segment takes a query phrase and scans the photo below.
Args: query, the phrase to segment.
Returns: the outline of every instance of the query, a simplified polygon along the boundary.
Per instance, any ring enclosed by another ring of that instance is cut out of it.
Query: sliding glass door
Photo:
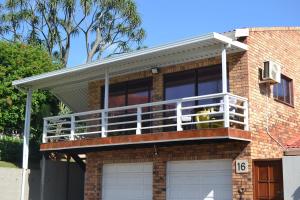
[[[174,73],[166,74],[164,78],[164,96],[165,100],[177,99],[180,98],[205,95],[217,93],[222,93],[222,86],[221,65],[216,65],[214,66],[204,67],[196,69],[179,72]],[[170,119],[165,120],[165,124],[171,124],[176,122],[176,119],[171,117],[176,115],[175,110],[176,104],[170,104],[164,108],[171,110],[166,113],[165,117],[169,117]],[[221,101],[221,99],[208,99],[195,102],[183,103],[182,107],[197,105],[202,105],[206,104],[217,103]],[[183,115],[193,114],[199,112],[197,109],[190,109],[182,111]],[[183,117],[181,122],[188,122],[193,120],[193,117]],[[170,128],[166,128],[170,131],[175,131],[177,127],[172,127]],[[188,129],[193,128],[190,126],[184,128]]]
[[[128,106],[133,105],[147,103],[151,101],[152,85],[152,78],[143,79],[124,82],[110,85],[109,92],[109,108],[118,107]],[[136,109],[128,109],[123,111],[113,112],[109,113],[110,118],[109,119],[109,123],[114,124],[109,126],[109,130],[126,129],[133,129],[137,126],[135,122],[129,123],[126,122],[135,121],[136,119],[135,112],[136,114]],[[135,129],[130,131],[125,131],[121,134],[127,135],[128,134],[135,134]],[[102,87],[102,103],[104,99],[104,90]],[[123,120],[127,124],[120,124]],[[145,107],[143,111],[148,111]],[[123,116],[128,114],[130,116]],[[148,117],[144,116],[144,119]],[[110,135],[114,135],[112,132]],[[102,106],[103,108],[103,103]]]

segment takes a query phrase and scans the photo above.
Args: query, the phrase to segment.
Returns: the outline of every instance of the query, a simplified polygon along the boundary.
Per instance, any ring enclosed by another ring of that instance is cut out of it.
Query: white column
[[[108,121],[107,116],[108,118],[108,112],[107,112],[109,105],[109,71],[108,66],[105,70],[105,78],[104,95],[104,112],[102,112],[102,137],[107,137],[107,131],[108,127],[107,125]]]
[[[226,49],[226,45],[224,45],[222,51],[222,56],[221,54],[222,58],[222,91],[223,93],[227,93],[228,89],[227,88],[227,81],[228,83],[227,78],[227,60]]]
[[[224,100],[223,98],[224,106],[224,127],[227,128],[230,126],[229,117],[229,97],[227,93],[228,91],[228,87],[227,82],[228,84],[227,77],[227,55],[226,50],[227,46],[225,44],[222,49],[222,54],[221,52],[222,60],[222,92],[224,95]]]
[[[26,176],[28,168],[29,147],[30,126],[31,113],[32,95],[32,91],[30,88],[27,93],[26,105],[25,118],[23,142],[23,155],[22,166],[23,170],[22,175],[21,196],[21,200],[25,200],[25,192],[26,180]]]
[[[176,107],[176,115],[177,127],[177,131],[181,131],[183,130],[182,125],[182,102],[180,101],[178,101]]]
[[[74,140],[75,138],[75,116],[73,115],[71,115],[71,120],[70,118],[71,125],[70,136],[70,140]]]
[[[142,124],[142,108],[141,107],[137,107],[137,126],[136,133],[137,135],[141,134],[142,130],[141,132]]]
[[[104,102],[104,109],[106,110],[108,109],[109,101],[108,103],[109,99],[109,71],[108,66],[105,70],[105,87]]]

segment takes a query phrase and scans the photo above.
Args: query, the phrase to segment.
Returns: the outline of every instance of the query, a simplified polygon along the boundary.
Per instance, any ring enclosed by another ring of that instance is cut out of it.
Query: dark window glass
[[[175,99],[179,98],[204,95],[222,92],[222,85],[221,68],[220,64],[215,66],[207,67],[194,70],[173,73],[165,76],[165,100]]]
[[[209,67],[201,69],[201,67],[198,71],[198,91],[197,95],[199,96],[204,95],[213,94],[222,92],[222,83],[221,70],[221,66],[216,66],[218,67]],[[216,103],[216,101],[221,101],[218,99],[208,99],[206,100],[202,100],[198,103],[201,104],[205,104]]]
[[[110,91],[109,100],[109,107],[118,107],[125,106],[126,102],[125,97],[126,97],[125,92],[125,90],[120,87],[115,87],[109,88],[113,91]]]
[[[165,100],[177,99],[179,98],[195,96],[195,76],[194,71],[185,71],[183,72],[179,72],[171,74],[166,75],[165,78]]]
[[[151,89],[150,85],[153,83],[148,80],[143,80],[139,81],[129,82],[127,88],[128,86],[128,94],[127,105],[133,105],[146,103],[150,102],[150,95]]]
[[[140,79],[142,80],[137,80],[124,82],[110,85],[109,92],[109,108],[126,106],[146,103],[150,102],[151,95],[152,91],[152,79]],[[125,110],[110,112],[109,115],[114,117],[109,119],[109,123],[113,124],[114,123],[118,123],[124,121],[135,121],[137,116],[132,116],[122,117],[121,115],[133,113],[136,113],[136,109],[129,109]],[[122,124],[118,124],[109,126],[110,131],[111,130],[134,128],[136,127],[136,123],[132,123]],[[131,131],[125,131],[121,133],[119,132],[114,133],[110,133],[110,135],[120,135],[135,134],[135,130]],[[102,87],[102,107],[104,107],[104,87]],[[149,122],[143,122],[141,126],[150,126]],[[149,115],[143,115],[141,119],[145,119],[149,118]],[[149,108],[143,108],[144,113],[149,110]],[[142,130],[142,133],[146,133],[150,131],[147,130]]]
[[[165,76],[165,100],[169,100],[182,98],[187,97],[196,96],[195,84],[196,80],[195,72],[190,70],[191,71],[186,71],[169,74]],[[171,109],[176,107],[175,103],[170,105],[167,105],[166,109]],[[194,105],[194,102],[183,103],[187,106],[191,106]]]
[[[281,77],[281,82],[275,85],[274,84],[273,93],[274,99],[275,99],[284,103],[291,105],[293,105],[293,89],[292,80],[289,78],[283,75]]]
[[[141,80],[137,80],[119,83],[110,85],[109,90],[109,106],[110,108],[115,107],[119,107],[123,106],[139,104],[146,103],[150,102],[151,93],[152,89],[152,79],[143,79]],[[104,104],[104,87],[102,87],[102,108]]]
[[[222,92],[222,86],[221,65],[214,65],[216,66],[211,66],[197,69],[173,73],[165,75],[164,82],[164,88],[165,100],[177,99],[186,97],[206,95],[211,94],[218,93]],[[208,100],[186,102],[182,105],[183,107],[192,106],[196,104],[201,104],[218,103],[222,99],[206,99]],[[186,109],[182,111],[184,115],[192,114],[198,111],[194,109]],[[165,124],[176,124],[176,119],[169,119],[164,121]],[[175,111],[165,113],[165,117],[171,117],[176,115]],[[169,105],[164,108],[166,109],[171,109],[176,107],[175,103]],[[176,130],[176,127],[171,127],[166,131],[172,131]],[[188,116],[187,118],[183,120],[189,120]]]

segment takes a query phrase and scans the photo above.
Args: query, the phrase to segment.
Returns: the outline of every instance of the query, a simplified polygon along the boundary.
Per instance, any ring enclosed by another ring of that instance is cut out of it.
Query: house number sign
[[[248,160],[236,160],[236,173],[248,173],[249,170],[248,165]]]

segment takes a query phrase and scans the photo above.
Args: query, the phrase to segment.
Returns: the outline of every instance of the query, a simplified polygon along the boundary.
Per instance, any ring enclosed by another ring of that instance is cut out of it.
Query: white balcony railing
[[[107,137],[117,135],[141,134],[161,132],[178,131],[196,129],[225,127],[229,127],[248,130],[248,102],[246,98],[227,93],[220,93],[208,95],[191,97],[136,105],[113,108],[105,110],[98,110],[44,118],[44,124],[43,141],[44,143],[63,140],[77,140],[82,138],[99,137]]]

